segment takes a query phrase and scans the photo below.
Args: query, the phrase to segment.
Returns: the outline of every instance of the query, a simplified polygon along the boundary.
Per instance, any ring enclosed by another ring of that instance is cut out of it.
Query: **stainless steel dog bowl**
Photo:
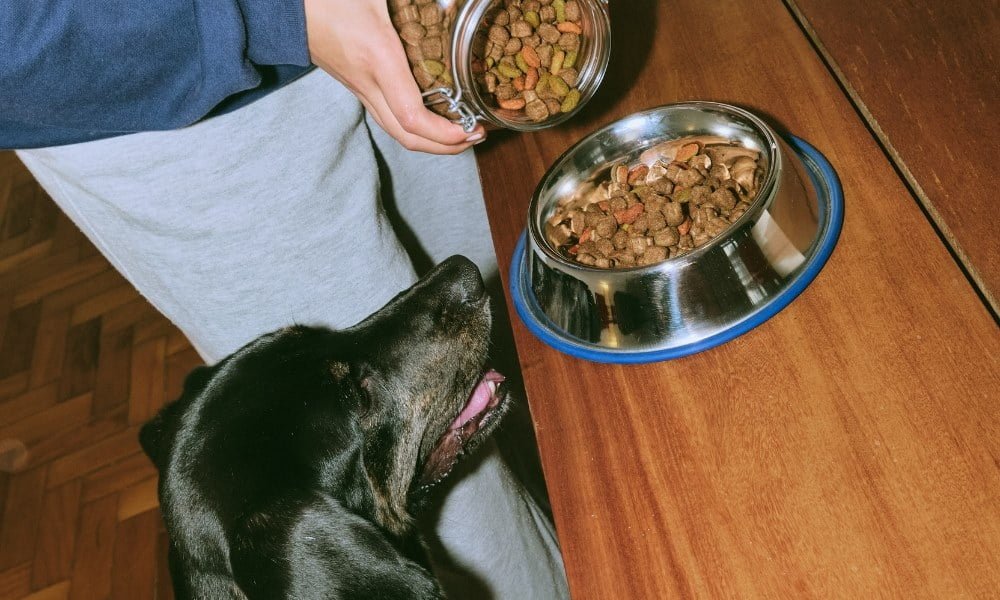
[[[690,102],[663,106],[626,117],[586,136],[558,159],[541,180],[530,203],[527,228],[515,251],[510,277],[514,306],[530,331],[550,345],[571,355],[599,362],[632,363],[658,361],[687,355],[716,346],[752,329],[783,309],[814,279],[834,248],[843,220],[843,197],[837,176],[825,158],[807,143],[791,136],[785,141],[759,118],[743,109],[718,103]],[[744,216],[713,240],[687,254],[648,266],[608,270],[588,267],[563,258],[544,238],[544,222],[555,211],[557,200],[605,178],[612,165],[621,162],[634,163],[645,149],[668,140],[701,134],[722,136],[759,151],[766,170],[756,199]]]

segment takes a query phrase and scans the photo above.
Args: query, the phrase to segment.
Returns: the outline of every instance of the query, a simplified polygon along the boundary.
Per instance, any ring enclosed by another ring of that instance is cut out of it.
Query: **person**
[[[0,0],[0,146],[13,149],[49,194],[118,270],[186,335],[207,363],[217,361],[257,335],[293,323],[349,327],[415,281],[420,268],[456,253],[468,255],[494,283],[497,270],[471,145],[485,138],[482,126],[469,133],[425,109],[383,0],[164,0],[152,3],[129,0],[23,2]],[[429,536],[433,568],[450,598],[541,599],[569,597],[553,526],[494,446],[469,462],[423,528]]]

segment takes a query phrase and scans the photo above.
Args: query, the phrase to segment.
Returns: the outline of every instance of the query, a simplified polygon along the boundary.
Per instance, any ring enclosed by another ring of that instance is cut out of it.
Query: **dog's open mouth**
[[[438,440],[429,455],[416,485],[420,488],[431,486],[447,476],[464,452],[472,448],[476,444],[470,443],[475,438],[487,435],[499,421],[506,408],[507,393],[503,383],[505,378],[497,370],[487,370],[474,387],[461,411]]]

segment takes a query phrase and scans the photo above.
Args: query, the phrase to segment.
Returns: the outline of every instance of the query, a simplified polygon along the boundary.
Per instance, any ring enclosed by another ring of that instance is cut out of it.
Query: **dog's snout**
[[[487,293],[480,273],[474,262],[463,256],[457,255],[446,260],[438,267],[443,281],[450,289],[447,295],[456,302],[471,304],[479,303]]]
[[[456,283],[458,290],[456,295],[461,298],[464,303],[471,304],[477,303],[482,300],[486,293],[485,287],[479,270],[473,265],[472,270],[463,271],[459,279]]]
[[[413,315],[458,316],[448,321],[463,327],[471,322],[463,317],[473,313],[479,313],[489,319],[489,311],[484,309],[489,306],[489,296],[478,268],[472,261],[462,256],[457,255],[447,259],[428,272],[418,283],[393,298],[382,310],[354,326],[370,332],[378,332],[384,327],[397,330],[397,335],[411,334],[416,335],[427,335],[424,329],[435,327],[440,323],[439,319],[413,319]],[[401,323],[406,323],[401,331]]]

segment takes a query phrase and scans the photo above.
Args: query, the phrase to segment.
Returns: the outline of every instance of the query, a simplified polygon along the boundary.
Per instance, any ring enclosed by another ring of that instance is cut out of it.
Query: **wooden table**
[[[1000,152],[1000,100],[1000,2],[966,0],[954,2],[887,0],[872,3],[861,0],[796,0],[792,7],[845,88],[912,191],[993,310],[1000,312],[1000,231],[989,211],[996,202],[997,173],[992,161],[984,157]]]
[[[724,346],[679,360],[640,366],[599,365],[568,357],[539,342],[513,315],[515,337],[573,597],[579,599],[698,597],[906,597],[995,597],[1000,586],[1000,336],[981,282],[997,281],[995,208],[984,195],[971,209],[979,219],[952,220],[949,209],[931,213],[905,176],[899,152],[888,152],[828,62],[838,44],[865,46],[873,25],[862,10],[844,16],[864,25],[818,51],[825,32],[810,21],[809,11],[826,3],[728,2],[630,0],[612,3],[614,30],[612,66],[599,95],[571,125],[536,134],[496,133],[477,153],[500,264],[507,265],[525,221],[529,195],[546,168],[569,145],[598,126],[646,107],[694,98],[740,104],[818,147],[834,165],[844,186],[847,213],[838,246],[821,274],[796,301],[768,322]],[[958,116],[947,118],[963,127],[996,158],[996,141]],[[968,139],[937,141],[943,153],[961,157]],[[878,71],[858,72],[855,80],[875,84]],[[995,120],[996,93],[982,99]],[[945,183],[939,207],[956,198]],[[946,118],[939,114],[911,114],[913,120]],[[929,104],[912,102],[908,110],[929,112]],[[910,170],[920,182],[923,162]]]

